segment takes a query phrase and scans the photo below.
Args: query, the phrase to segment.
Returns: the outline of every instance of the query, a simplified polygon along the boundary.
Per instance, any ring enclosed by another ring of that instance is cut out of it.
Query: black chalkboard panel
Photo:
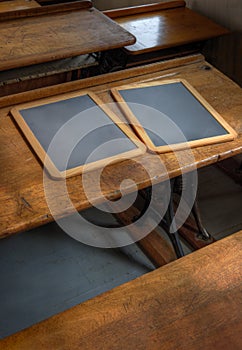
[[[151,149],[155,151],[162,152],[169,151],[171,146],[177,149],[189,146],[193,147],[212,143],[225,141],[234,139],[236,133],[222,118],[202,97],[190,84],[183,80],[171,80],[163,82],[154,82],[146,84],[134,84],[114,89],[112,89],[112,93],[120,105],[139,136],[147,145]]]
[[[102,166],[107,159],[111,161],[118,161],[122,157],[132,157],[140,154],[146,150],[129,129],[123,124],[119,120],[106,106],[101,105],[101,101],[92,93],[79,93],[53,99],[48,99],[43,102],[36,102],[18,106],[12,110],[12,114],[33,148],[46,167],[49,173],[56,178],[67,177]]]

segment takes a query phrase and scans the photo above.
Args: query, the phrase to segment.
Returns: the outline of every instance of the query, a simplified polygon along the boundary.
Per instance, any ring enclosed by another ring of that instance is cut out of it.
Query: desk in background
[[[13,11],[0,13],[0,36],[2,44],[0,48],[0,96],[31,89],[55,84],[86,76],[96,71],[97,59],[86,55],[98,54],[99,60],[101,52],[126,46],[135,42],[134,36],[93,7],[90,1],[78,1],[70,3],[44,6],[33,8],[17,9]],[[42,70],[41,76],[38,72]]]
[[[201,42],[208,39],[225,34],[227,30],[206,18],[186,8],[184,1],[177,1],[110,11],[106,11],[104,15],[96,9],[90,8],[90,1],[79,2],[47,6],[29,11],[16,11],[10,15],[2,13],[2,23],[0,27],[0,37],[11,38],[0,51],[0,96],[56,84],[109,72],[140,64],[198,52],[201,48]],[[13,26],[6,34],[6,24]],[[50,44],[46,46],[46,38],[49,38]],[[57,15],[52,14],[53,9],[57,10]],[[40,67],[43,73],[39,74]],[[31,18],[25,17],[32,14]],[[123,25],[128,31],[123,30]],[[134,35],[137,39],[135,44]]]
[[[209,39],[230,33],[227,29],[215,23],[209,19],[187,8],[185,1],[173,1],[171,2],[154,4],[114,10],[104,11],[104,13],[137,38],[134,44],[124,48],[124,59],[127,66],[132,66],[144,63],[155,61],[166,58],[177,57],[183,55],[200,51],[203,43]]]
[[[32,9],[0,14],[0,37],[4,40],[3,44],[0,48],[0,70],[6,70],[75,56],[90,53],[126,46],[135,42],[135,37],[97,10],[93,8],[90,1],[72,2],[71,3],[39,7]],[[99,30],[101,35],[96,35]]]

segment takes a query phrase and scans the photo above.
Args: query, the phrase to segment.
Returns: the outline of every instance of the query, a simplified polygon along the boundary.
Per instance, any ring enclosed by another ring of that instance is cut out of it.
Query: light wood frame
[[[130,123],[134,130],[137,135],[152,152],[161,153],[171,152],[172,151],[185,149],[190,147],[192,148],[211,144],[234,140],[237,136],[236,132],[222,117],[198,92],[197,90],[184,79],[170,79],[168,80],[151,82],[147,83],[134,83],[126,85],[111,89],[111,93],[114,98],[118,103],[120,108],[123,112]],[[171,84],[174,83],[182,83],[188,90],[202,105],[214,118],[228,133],[228,134],[211,137],[190,141],[184,143],[170,144],[172,145],[155,146],[150,138],[137,118],[131,110],[119,92],[119,90],[125,90],[139,88],[143,88],[151,86],[157,86],[165,84]]]
[[[132,158],[140,155],[146,153],[146,147],[137,137],[127,125],[119,119],[113,111],[95,94],[89,91],[80,91],[73,93],[69,93],[53,97],[22,104],[11,109],[11,114],[23,133],[30,145],[33,149],[38,157],[45,166],[46,169],[51,177],[58,180],[59,179],[67,178],[105,166],[107,159],[109,163],[115,163],[127,158]],[[134,144],[138,148],[128,151],[103,159],[62,171],[59,170],[44,149],[41,144],[28,125],[21,114],[21,110],[27,109],[40,106],[45,105],[75,97],[83,96],[85,95],[89,96],[92,100],[113,122]]]

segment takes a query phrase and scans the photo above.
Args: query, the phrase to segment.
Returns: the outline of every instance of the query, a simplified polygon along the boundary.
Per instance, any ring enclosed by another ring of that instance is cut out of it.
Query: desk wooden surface
[[[131,33],[136,37],[136,43],[130,46],[125,48],[128,54],[133,55],[137,55],[150,52],[203,41],[214,37],[228,33],[228,30],[217,24],[205,17],[185,7],[185,1],[173,1],[175,2],[157,4],[137,7],[136,8],[105,11],[105,14],[112,18],[125,29]]]
[[[143,350],[204,350],[231,350],[241,350],[242,315],[241,310],[242,296],[241,269],[242,230],[240,232],[147,274],[135,280],[114,289],[23,331],[1,341],[2,348],[6,350],[61,350],[97,349],[108,350],[138,349]]]
[[[194,162],[187,158],[185,151],[179,151],[179,155],[183,157],[183,166],[179,165],[176,156],[172,153],[160,154],[160,159],[164,162],[168,173],[161,173],[153,156],[147,153],[136,160],[142,160],[153,173],[152,180],[158,183],[164,181],[167,175],[174,177],[180,175],[182,171],[188,172],[194,166],[199,168],[216,162],[242,152],[242,92],[241,88],[217,70],[205,62],[204,57],[200,55],[186,57],[135,68],[56,86],[0,98],[0,151],[0,205],[1,209],[0,216],[0,236],[3,237],[41,225],[53,220],[45,200],[43,185],[42,167],[17,128],[9,114],[10,109],[15,104],[40,98],[81,89],[90,89],[96,92],[103,101],[112,102],[109,88],[135,82],[166,79],[170,77],[185,79],[201,93],[204,97],[238,133],[238,137],[233,141],[199,147],[193,149]],[[102,178],[102,187],[103,195],[110,199],[120,198],[120,184],[123,179],[128,177],[132,178],[140,189],[147,187],[151,182],[143,167],[128,160],[119,164],[111,165],[105,169]],[[68,179],[67,184],[74,207],[81,210],[91,206],[86,197],[79,176]],[[95,179],[96,171],[89,173],[88,184],[94,195],[98,193],[99,186]],[[67,206],[64,215],[73,211]],[[129,192],[135,190],[135,186],[125,189]],[[96,201],[101,200],[97,194]],[[64,199],[58,197],[58,202]]]
[[[0,36],[1,40],[0,51],[0,70],[4,70],[51,61],[83,54],[97,52],[126,46],[135,42],[135,38],[120,26],[99,11],[93,8],[82,8],[80,4],[74,2],[67,4],[53,5],[36,8],[35,9],[19,11],[16,13],[0,15]],[[53,9],[60,9],[53,11]]]
[[[3,12],[7,12],[26,9],[32,8],[39,7],[41,6],[34,0],[12,0],[10,1],[6,1],[0,2],[0,13]]]

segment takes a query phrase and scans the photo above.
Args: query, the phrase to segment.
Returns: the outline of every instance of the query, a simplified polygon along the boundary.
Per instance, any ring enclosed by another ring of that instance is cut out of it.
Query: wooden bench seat
[[[0,97],[31,90],[52,85],[64,83],[88,76],[93,70],[97,69],[98,63],[94,57],[90,55],[82,55],[74,57],[38,64],[0,72]]]

